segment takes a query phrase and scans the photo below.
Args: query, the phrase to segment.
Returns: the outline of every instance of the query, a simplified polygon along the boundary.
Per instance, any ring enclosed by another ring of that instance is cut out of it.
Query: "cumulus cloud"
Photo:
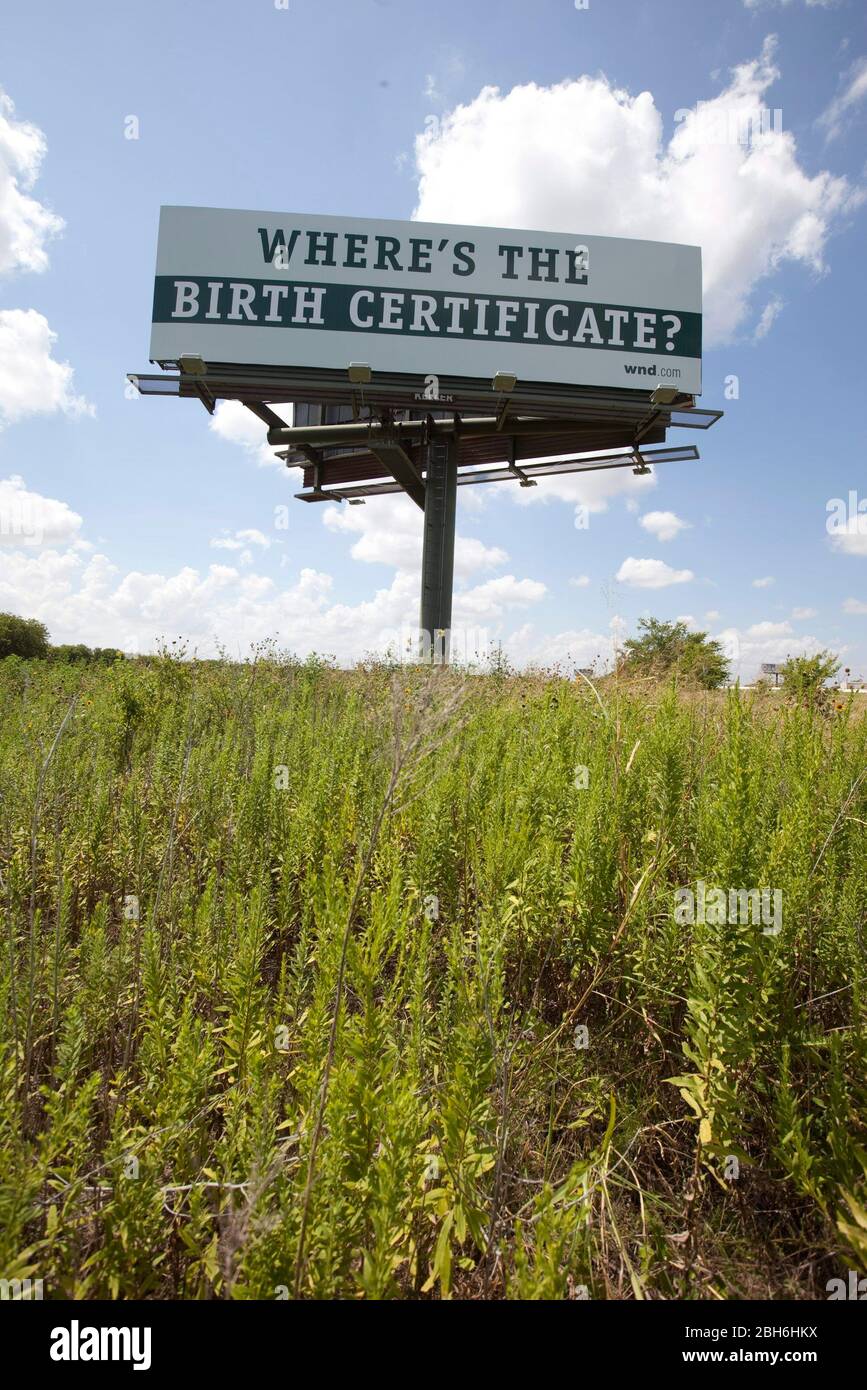
[[[46,151],[44,134],[34,124],[16,119],[13,101],[0,89],[0,274],[16,271],[43,271],[49,263],[45,243],[63,229],[63,221],[33,197],[31,191],[38,176]]]
[[[115,645],[129,651],[151,651],[160,637],[184,636],[203,654],[215,654],[219,640],[246,652],[250,643],[294,628],[295,634],[310,641],[309,649],[323,650],[322,641],[315,642],[316,620],[325,609],[331,585],[331,577],[304,569],[295,585],[278,590],[270,579],[256,575],[242,575],[232,566],[213,564],[203,573],[189,565],[172,574],[133,572],[123,575],[105,556],[95,555],[86,563],[73,551],[44,550],[33,558],[19,550],[7,555],[0,580],[0,607],[44,620],[55,641],[81,641],[95,645]]]
[[[498,87],[486,86],[472,102],[458,106],[415,138],[418,196],[414,214],[418,219],[666,240],[677,227],[677,240],[703,247],[705,334],[708,345],[731,340],[749,316],[755,286],[788,261],[817,272],[825,269],[824,249],[842,214],[861,199],[845,178],[823,171],[811,176],[800,162],[794,135],[772,128],[749,144],[714,136],[713,131],[750,121],[760,131],[766,96],[780,74],[774,62],[774,40],[767,39],[758,57],[734,67],[725,90],[681,115],[671,140],[664,139],[662,115],[648,90],[633,94],[600,77],[583,76],[546,87],[530,82],[503,93]]]
[[[752,587],[759,589],[770,587],[776,582],[774,576],[765,576],[757,578],[752,581]]]
[[[859,600],[853,597],[850,597],[843,601],[843,611],[849,614],[856,615],[860,615],[867,614],[867,602]]]
[[[16,119],[12,100],[0,89],[0,274],[18,271],[44,271],[48,264],[46,242],[63,229],[63,221],[30,195],[46,151],[45,137],[35,125]],[[52,352],[57,337],[42,314],[33,309],[4,309],[0,311],[0,429],[31,415],[61,411],[72,417],[95,414],[94,407],[73,389],[73,370],[69,363],[55,360]]]
[[[33,556],[20,549],[7,553],[0,576],[0,608],[44,620],[54,641],[80,641],[92,645],[114,645],[131,652],[152,650],[161,638],[183,637],[200,656],[214,655],[224,645],[232,655],[247,655],[252,644],[269,638],[302,656],[314,651],[348,662],[401,645],[401,634],[415,633],[418,615],[418,576],[400,570],[371,599],[354,603],[336,602],[331,575],[306,567],[292,584],[278,586],[268,577],[240,571],[233,565],[212,564],[204,571],[188,565],[172,574],[136,571],[123,574],[102,554],[86,560],[72,550],[45,549]],[[455,593],[454,626],[485,633],[486,627],[539,602],[546,592],[544,584],[507,575]]]
[[[584,588],[589,586],[590,582],[590,576],[585,575],[569,578],[569,586],[577,588]]]
[[[841,522],[837,521],[831,536],[831,544],[834,549],[845,554],[862,556],[867,555],[867,516],[862,512],[854,512]]]
[[[588,628],[568,629],[552,635],[539,631],[532,622],[527,622],[506,634],[502,642],[503,648],[510,661],[516,666],[560,667],[568,672],[577,667],[594,667],[600,672],[610,667],[614,660],[625,625],[619,617],[614,617],[607,632],[598,632]]]
[[[788,621],[775,622],[768,620],[751,625],[746,631],[747,638],[764,639],[786,637],[792,634],[792,629]]]
[[[606,512],[612,499],[625,495],[627,507],[642,493],[653,490],[657,484],[656,471],[652,468],[648,474],[635,475],[630,467],[626,466],[622,468],[538,477],[536,488],[520,488],[509,482],[485,485],[487,491],[506,491],[516,505],[527,507],[543,505],[552,500],[564,501],[575,506],[575,523],[577,528],[586,529],[589,516]]]
[[[688,569],[676,570],[657,559],[644,559],[629,557],[624,560],[616,574],[616,580],[632,587],[655,589],[688,582],[694,579],[694,573]]]
[[[412,575],[420,574],[422,541],[423,515],[420,509],[405,496],[395,494],[373,499],[363,508],[335,505],[326,507],[322,521],[330,530],[357,536],[351,548],[352,557],[363,562],[389,565]],[[479,571],[498,568],[508,561],[507,551],[495,546],[487,546],[477,539],[458,534],[455,543],[455,576],[460,581]]]
[[[788,622],[763,621],[742,629],[732,626],[712,635],[721,643],[730,663],[731,678],[748,682],[758,677],[762,662],[784,663],[790,656],[804,655],[811,657],[828,645],[811,634],[796,635]],[[838,655],[842,655],[848,649],[844,646],[838,649]]]
[[[658,541],[665,542],[674,539],[681,531],[690,527],[690,523],[681,519],[674,513],[670,511],[652,511],[647,513],[640,518],[640,523],[643,528],[656,537]]]
[[[529,579],[518,579],[511,574],[486,581],[472,589],[463,591],[455,596],[454,610],[456,620],[460,623],[469,619],[490,620],[500,617],[508,610],[527,607],[540,601],[546,593],[546,587],[543,583]]]
[[[255,528],[245,528],[231,533],[224,531],[221,535],[210,540],[210,546],[214,548],[242,552],[252,558],[248,548],[251,544],[265,549],[270,548],[271,542],[261,531]]]
[[[43,496],[28,489],[22,476],[14,475],[0,481],[0,547],[25,547],[29,549],[49,545],[80,543],[81,517],[64,502]]]
[[[218,403],[209,421],[209,427],[218,437],[241,447],[259,466],[283,468],[283,463],[267,443],[267,426],[239,401],[227,400]]]
[[[792,611],[792,618],[796,620],[806,620],[817,616],[817,609],[810,607],[795,607]]]
[[[246,569],[273,544],[263,531],[250,527],[212,537],[212,548],[226,552],[232,563],[212,563],[203,570],[187,564],[174,573],[122,571],[103,554],[87,555],[80,534],[82,519],[65,504],[30,493],[17,476],[0,485],[0,531],[9,533],[0,578],[0,609],[44,620],[54,641],[81,641],[91,645],[114,645],[131,652],[153,650],[160,638],[182,637],[201,655],[213,655],[225,644],[231,654],[247,654],[251,644],[269,638],[302,655],[316,650],[350,663],[368,654],[406,646],[401,637],[417,631],[422,512],[405,498],[383,498],[363,509],[329,507],[322,517],[328,528],[352,538],[354,558],[388,564],[394,575],[369,601],[346,603],[335,601],[332,576],[307,567],[288,586]],[[470,634],[465,657],[475,660],[473,632],[487,643],[488,625],[499,632],[509,616],[538,604],[548,591],[542,582],[509,574],[473,581],[479,573],[498,568],[508,559],[506,552],[469,536],[457,538],[454,626]],[[41,530],[40,546],[31,545],[30,532],[38,525]]]
[[[57,337],[43,315],[34,310],[0,309],[0,429],[33,414],[61,411],[71,417],[95,414],[95,408],[73,389],[73,369],[68,363],[57,361],[52,354]]]

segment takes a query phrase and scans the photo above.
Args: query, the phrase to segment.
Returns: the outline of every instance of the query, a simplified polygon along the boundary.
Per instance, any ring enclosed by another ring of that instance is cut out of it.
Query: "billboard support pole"
[[[443,439],[434,438],[428,446],[424,514],[420,618],[420,656],[423,661],[435,665],[448,665],[450,656],[456,510],[458,447],[456,437]]]

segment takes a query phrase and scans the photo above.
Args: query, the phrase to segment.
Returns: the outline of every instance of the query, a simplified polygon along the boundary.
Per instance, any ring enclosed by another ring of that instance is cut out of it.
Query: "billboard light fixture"
[[[192,354],[184,354],[178,358],[178,365],[181,372],[186,375],[191,376],[203,376],[207,374],[207,366],[203,359],[200,355]]]
[[[517,382],[517,377],[514,373],[502,372],[497,372],[494,377],[492,383],[493,390],[502,393],[510,393],[515,389]]]
[[[657,406],[661,405],[665,406],[673,403],[681,393],[678,387],[658,385],[651,394],[650,399],[651,404]]]
[[[369,364],[358,362],[351,362],[348,367],[348,378],[351,383],[361,385],[370,383],[372,379],[372,372]]]

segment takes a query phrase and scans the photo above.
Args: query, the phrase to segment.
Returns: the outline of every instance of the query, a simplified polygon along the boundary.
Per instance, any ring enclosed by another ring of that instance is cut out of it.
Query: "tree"
[[[0,658],[15,656],[22,658],[41,658],[49,655],[48,632],[44,624],[35,619],[25,619],[9,613],[0,613]]]
[[[690,631],[684,622],[666,622],[651,618],[639,620],[639,636],[628,639],[624,644],[622,667],[629,674],[658,677],[674,674],[684,681],[708,689],[717,689],[725,683],[728,677],[728,663],[720,643],[708,637],[706,632]]]
[[[62,644],[52,646],[50,650],[51,661],[67,663],[86,663],[92,660],[92,653],[90,648],[82,644]]]
[[[824,688],[827,681],[832,680],[841,667],[835,655],[827,650],[822,650],[810,657],[803,655],[789,658],[783,667],[782,674],[786,695],[807,705],[823,709],[828,705],[829,697]]]
[[[123,659],[124,653],[118,649],[110,648],[90,648],[83,644],[59,644],[51,647],[49,654],[52,661],[68,664],[86,664],[97,663],[109,665],[119,660]]]

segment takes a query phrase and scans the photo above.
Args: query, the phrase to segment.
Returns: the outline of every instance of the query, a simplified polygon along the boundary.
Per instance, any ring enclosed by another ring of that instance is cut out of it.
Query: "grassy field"
[[[827,1298],[827,1280],[867,1266],[867,1042],[863,1028],[867,882],[867,724],[844,697],[825,715],[755,695],[684,696],[669,688],[579,687],[556,678],[330,670],[317,662],[195,663],[163,658],[99,669],[9,661],[0,665],[0,1005],[1,1011],[0,1276],[43,1278],[46,1298]],[[782,892],[780,932],[749,922],[679,921],[674,893],[697,884]]]

